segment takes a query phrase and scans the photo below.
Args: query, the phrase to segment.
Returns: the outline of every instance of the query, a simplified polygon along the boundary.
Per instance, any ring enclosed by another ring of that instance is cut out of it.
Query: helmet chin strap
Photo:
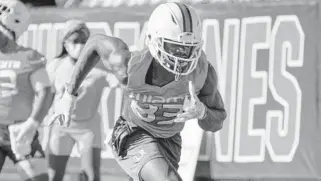
[[[178,81],[181,75],[179,74],[175,74],[175,81]]]

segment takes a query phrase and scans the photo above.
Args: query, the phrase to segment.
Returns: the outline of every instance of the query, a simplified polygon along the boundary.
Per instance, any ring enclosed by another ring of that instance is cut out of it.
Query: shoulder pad
[[[147,50],[149,49],[145,49],[140,51],[135,51],[131,53],[131,62],[136,63],[137,63],[143,60],[149,51]]]
[[[210,63],[207,59],[207,57],[204,51],[202,51],[200,58],[199,56],[198,64],[196,70],[198,73],[203,72],[201,71],[206,71],[207,73],[208,66]]]
[[[148,49],[144,49],[144,50],[132,52],[131,55],[130,62],[129,60],[128,67],[128,72],[130,72],[135,65],[140,63],[145,60],[145,59],[148,55],[149,54],[149,50]]]

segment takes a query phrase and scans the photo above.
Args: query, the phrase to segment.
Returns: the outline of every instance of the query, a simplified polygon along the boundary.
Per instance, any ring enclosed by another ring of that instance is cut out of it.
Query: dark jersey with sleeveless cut
[[[174,119],[176,118],[177,114],[181,112],[183,108],[184,100],[189,96],[188,85],[188,81],[194,81],[196,92],[199,93],[204,86],[205,81],[208,75],[208,70],[209,64],[204,54],[200,57],[196,69],[189,75],[180,77],[179,81],[173,81],[161,87],[152,85],[146,83],[146,75],[153,59],[148,50],[145,50],[133,55],[128,65],[128,82],[124,92],[124,103],[122,115],[125,119],[136,125],[144,129],[156,137],[160,137],[165,138],[170,137],[182,131],[185,123],[174,123]]]

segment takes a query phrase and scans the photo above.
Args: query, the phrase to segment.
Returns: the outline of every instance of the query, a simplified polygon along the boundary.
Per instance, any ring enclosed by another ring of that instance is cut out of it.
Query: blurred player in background
[[[126,44],[119,38],[102,35],[93,36],[88,41],[77,63],[72,77],[63,96],[57,105],[56,114],[64,117],[65,125],[69,126],[70,114],[77,96],[77,91],[87,74],[98,61],[102,60],[106,68],[114,73],[123,84],[124,88],[124,102],[122,114],[116,123],[110,143],[117,161],[121,166],[134,180],[153,181],[182,181],[177,171],[181,152],[181,139],[180,134],[186,121],[193,119],[198,119],[199,126],[206,131],[216,132],[221,129],[226,116],[223,101],[217,88],[218,80],[216,72],[212,65],[208,62],[205,54],[202,50],[201,22],[194,9],[184,4],[178,3],[166,3],[158,6],[152,13],[148,22],[146,42],[148,49],[135,53],[130,52]]]
[[[108,84],[106,78],[107,72],[100,69],[94,68],[88,75],[80,87],[75,109],[72,116],[70,127],[67,128],[59,125],[54,125],[51,127],[48,147],[49,159],[49,176],[51,181],[62,181],[64,176],[68,159],[74,146],[76,145],[81,155],[81,166],[82,172],[80,175],[80,181],[100,181],[101,137],[101,129],[100,124],[101,118],[98,112],[98,109],[103,90]],[[49,76],[56,93],[55,100],[60,98],[64,91],[65,85],[70,79],[76,62],[77,62],[78,57],[90,35],[90,31],[83,21],[76,20],[70,20],[65,23],[62,40],[63,46],[61,54],[49,63],[48,64],[47,69],[49,73]]]
[[[16,40],[27,28],[30,22],[30,15],[28,10],[22,2],[14,0],[0,0],[0,172],[4,164],[6,157],[9,157],[17,167],[22,180],[43,181],[49,180],[48,178],[44,153],[38,140],[38,135],[37,128],[45,116],[52,102],[53,96],[51,92],[49,79],[45,68],[46,64],[46,58],[34,50],[17,45]]]

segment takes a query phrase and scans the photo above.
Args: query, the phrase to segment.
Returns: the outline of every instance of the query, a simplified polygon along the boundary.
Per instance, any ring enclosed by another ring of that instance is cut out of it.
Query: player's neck
[[[169,72],[163,67],[155,60],[154,59],[152,63],[153,69],[153,71],[152,76],[153,74],[153,79],[157,79],[161,85],[164,85],[175,80],[175,75]]]

